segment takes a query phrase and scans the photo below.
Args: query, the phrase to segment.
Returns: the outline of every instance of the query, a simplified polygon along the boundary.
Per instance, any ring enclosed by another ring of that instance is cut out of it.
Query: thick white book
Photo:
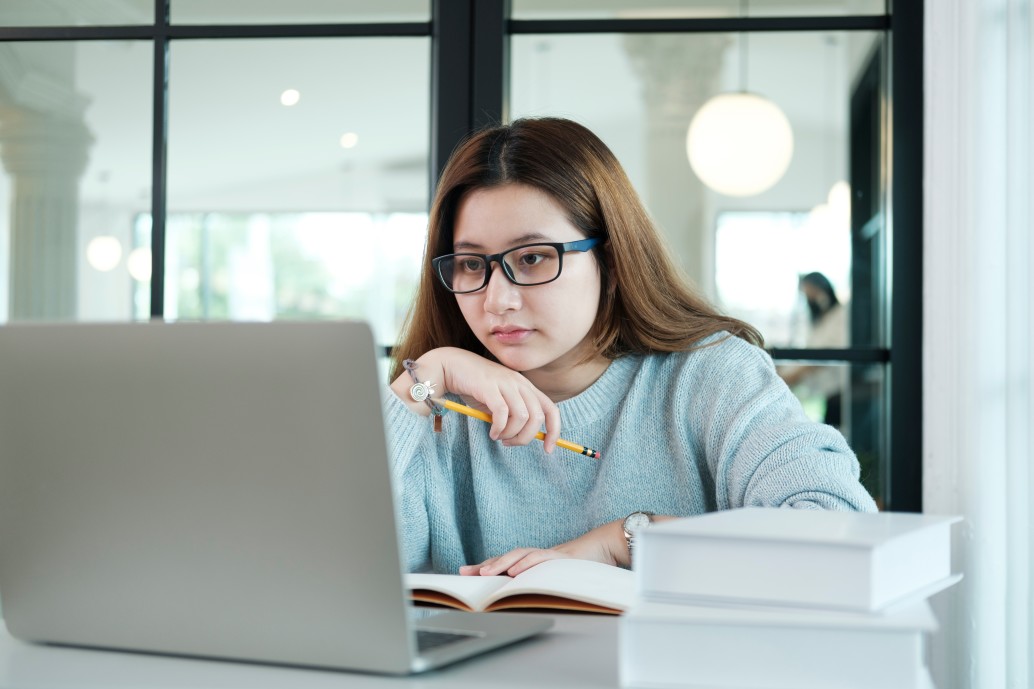
[[[639,534],[635,556],[637,591],[642,598],[665,601],[744,603],[874,612],[930,595],[958,581],[960,576],[951,573],[951,525],[962,517],[891,512],[869,513],[769,508],[743,508],[660,522]]]
[[[619,667],[621,686],[656,689],[929,689],[930,683],[925,661],[927,636],[938,626],[927,601],[923,600],[893,614],[878,615],[816,610],[685,605],[642,601],[629,610],[619,621]]]
[[[627,570],[593,561],[570,559],[556,559],[543,562],[514,577],[504,576],[467,576],[426,573],[405,574],[405,584],[413,601],[427,604],[451,607],[467,611],[491,612],[503,610],[561,610],[621,614],[635,602],[633,574]]]

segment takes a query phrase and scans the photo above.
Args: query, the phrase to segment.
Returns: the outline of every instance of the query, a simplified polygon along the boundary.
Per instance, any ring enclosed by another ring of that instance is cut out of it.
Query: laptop
[[[31,324],[0,326],[0,607],[10,634],[26,641],[393,674],[421,672],[537,634],[552,626],[551,619],[524,614],[419,613],[405,593],[381,397],[386,388],[377,370],[376,348],[368,325],[358,322]]]

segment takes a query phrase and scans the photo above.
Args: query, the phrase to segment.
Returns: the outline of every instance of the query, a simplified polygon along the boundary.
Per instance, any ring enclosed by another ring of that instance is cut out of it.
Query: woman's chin
[[[499,363],[514,371],[525,372],[539,368],[547,364],[541,356],[535,356],[533,353],[524,351],[516,351],[511,348],[499,348],[497,347],[490,350],[491,353]]]

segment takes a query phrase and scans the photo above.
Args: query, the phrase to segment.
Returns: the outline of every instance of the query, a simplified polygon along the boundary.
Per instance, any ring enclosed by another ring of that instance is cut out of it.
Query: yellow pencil
[[[486,413],[468,406],[443,399],[438,401],[446,408],[471,417],[490,423],[493,421],[492,416]],[[597,460],[601,458],[600,452],[562,439],[558,439],[556,444],[560,447],[583,455]],[[538,432],[535,437],[540,440],[544,440],[546,435],[542,432]]]

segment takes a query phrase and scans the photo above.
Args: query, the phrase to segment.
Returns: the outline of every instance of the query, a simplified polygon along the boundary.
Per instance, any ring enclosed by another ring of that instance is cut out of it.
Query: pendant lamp
[[[793,132],[788,119],[775,103],[759,95],[747,91],[747,36],[740,35],[740,91],[716,95],[703,104],[691,120],[686,137],[686,150],[691,167],[704,184],[718,193],[738,197],[752,196],[766,191],[779,181],[787,170],[793,155]],[[745,14],[745,3],[741,3],[741,14]]]

